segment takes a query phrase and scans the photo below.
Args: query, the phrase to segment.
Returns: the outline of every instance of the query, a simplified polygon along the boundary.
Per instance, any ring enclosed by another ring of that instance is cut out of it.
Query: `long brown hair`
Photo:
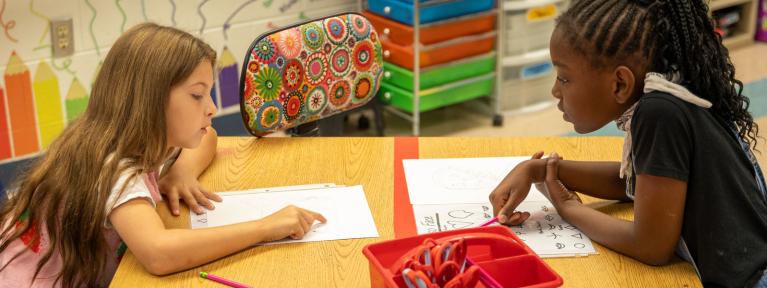
[[[127,184],[138,175],[158,168],[170,156],[167,145],[165,113],[171,89],[186,79],[201,62],[215,63],[215,52],[209,45],[189,34],[174,28],[145,23],[135,26],[123,34],[114,44],[105,59],[95,82],[87,109],[82,116],[68,126],[28,171],[18,179],[16,191],[1,209],[0,216],[5,225],[0,235],[0,253],[29,229],[45,229],[51,242],[37,266],[35,277],[54,255],[54,251],[60,252],[63,266],[56,279],[65,287],[97,286],[103,283],[102,277],[110,254],[104,233],[104,225],[107,215],[105,210],[109,196],[120,175],[126,171],[131,171]],[[18,226],[9,224],[18,220],[23,214],[27,214]]]

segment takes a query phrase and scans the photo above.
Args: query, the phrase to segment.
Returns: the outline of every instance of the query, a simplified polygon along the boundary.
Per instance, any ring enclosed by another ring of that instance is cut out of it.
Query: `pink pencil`
[[[484,227],[488,226],[497,222],[498,218],[497,216],[495,217],[494,217],[486,222],[480,225],[479,227]]]
[[[223,278],[206,272],[200,272],[200,277],[232,287],[237,288],[251,288],[251,286],[250,286]]]

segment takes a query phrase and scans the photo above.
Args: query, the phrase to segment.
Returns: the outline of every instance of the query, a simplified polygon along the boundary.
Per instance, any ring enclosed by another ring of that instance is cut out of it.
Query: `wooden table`
[[[112,282],[111,287],[224,287],[219,284],[199,278],[197,273],[204,271],[259,287],[369,287],[369,265],[361,250],[367,244],[393,238],[393,167],[394,138],[237,138],[221,137],[219,141],[219,150],[213,165],[201,176],[201,182],[212,191],[240,190],[254,188],[331,182],[346,185],[362,184],[381,238],[345,240],[255,247],[194,269],[163,277],[153,276],[146,272],[129,251],[124,257]],[[619,160],[622,140],[616,137],[573,137],[519,138],[505,137],[447,138],[419,138],[419,158],[483,157],[531,155],[536,151],[557,152],[568,160]],[[586,257],[549,259],[544,260],[562,276],[566,287],[701,287],[691,265],[678,259],[662,267],[648,266],[594,243],[599,254]],[[604,212],[623,219],[633,219],[633,204],[608,201],[585,197],[584,201]],[[189,228],[189,215],[183,211],[181,217],[171,217],[165,204],[160,204],[157,208],[167,227]]]

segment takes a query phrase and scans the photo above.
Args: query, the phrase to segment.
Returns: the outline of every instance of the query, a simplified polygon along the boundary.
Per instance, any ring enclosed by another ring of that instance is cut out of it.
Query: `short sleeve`
[[[155,208],[156,204],[149,189],[144,179],[144,174],[140,174],[128,179],[132,173],[128,172],[124,172],[113,187],[111,192],[107,201],[106,212],[107,217],[105,221],[105,228],[113,228],[109,220],[108,216],[114,209],[127,202],[134,199],[144,199],[150,203]],[[127,181],[130,181],[122,192],[121,189]]]
[[[691,126],[684,110],[680,105],[686,105],[680,100],[672,99],[670,94],[647,94],[640,101],[632,119],[631,127],[633,162],[636,176],[642,174],[672,178],[687,182],[690,169],[690,160],[692,153],[692,135]]]

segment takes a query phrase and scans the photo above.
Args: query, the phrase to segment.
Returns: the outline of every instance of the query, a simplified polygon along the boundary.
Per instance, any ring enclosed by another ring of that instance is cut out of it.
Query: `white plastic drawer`
[[[554,69],[553,64],[549,61],[545,61],[543,62],[535,63],[527,65],[517,66],[509,66],[503,67],[502,73],[504,81],[511,80],[529,80],[543,77],[554,74]]]
[[[500,94],[500,101],[502,110],[507,111],[520,109],[526,106],[537,104],[546,101],[552,101],[551,90],[555,80],[555,75],[553,67],[549,61],[545,62],[522,66],[504,67],[502,72],[503,77]]]
[[[511,56],[542,49],[548,48],[549,39],[554,29],[556,17],[560,15],[566,8],[566,2],[561,2],[556,4],[550,4],[524,10],[506,11],[505,30],[505,55]]]

